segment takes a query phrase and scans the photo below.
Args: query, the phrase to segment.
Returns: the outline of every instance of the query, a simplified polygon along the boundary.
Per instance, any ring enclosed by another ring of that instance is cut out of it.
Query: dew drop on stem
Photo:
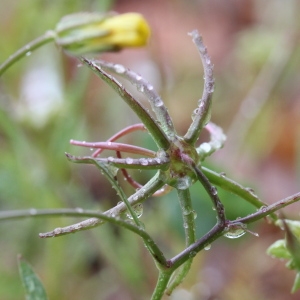
[[[216,196],[218,193],[217,188],[213,186],[212,185],[211,190],[212,195]]]
[[[139,161],[141,165],[146,166],[148,165],[148,160],[145,158],[140,158]]]
[[[210,250],[211,248],[211,244],[207,244],[204,246],[204,250]]]
[[[194,209],[192,212],[194,219],[198,218],[197,217],[197,213]]]
[[[127,164],[132,164],[133,163],[133,159],[129,157],[128,156],[125,160]]]
[[[29,214],[32,215],[36,215],[37,214],[37,210],[35,208],[31,208],[29,211]]]
[[[224,236],[230,239],[234,239],[238,238],[242,236],[246,233],[246,225],[241,223],[239,224],[235,224],[228,227],[227,230],[224,234]]]
[[[188,188],[192,185],[192,180],[189,176],[186,176],[179,178],[176,185],[176,188],[180,190],[184,190]]]
[[[137,204],[133,206],[132,207],[133,210],[138,218],[140,218],[142,216],[143,212],[143,205],[140,203]],[[126,215],[129,219],[133,219],[132,214],[131,216],[130,212],[126,211]]]
[[[196,256],[197,252],[195,251],[191,251],[189,254],[189,258],[192,258]]]
[[[115,72],[121,74],[125,72],[126,70],[124,66],[119,64],[116,64],[114,67]]]

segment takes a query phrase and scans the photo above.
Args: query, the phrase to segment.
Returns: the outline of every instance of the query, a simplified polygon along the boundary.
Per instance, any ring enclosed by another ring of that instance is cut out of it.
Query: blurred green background
[[[113,10],[121,13],[133,11],[142,13],[152,26],[152,36],[148,46],[142,49],[130,49],[117,53],[103,54],[101,58],[128,66],[141,74],[151,82],[160,93],[168,106],[178,132],[184,134],[190,124],[192,112],[202,94],[203,72],[198,53],[187,33],[197,28],[203,36],[214,65],[216,84],[212,117],[212,121],[223,127],[228,139],[226,146],[206,161],[206,165],[254,189],[264,202],[272,203],[299,191],[300,75],[300,34],[300,1],[219,0],[94,1],[0,0],[0,63],[22,46],[55,26],[63,15],[83,11],[104,11]],[[93,166],[73,165],[66,160],[64,152],[75,154],[89,153],[89,149],[80,149],[69,145],[69,140],[103,141],[122,128],[139,121],[118,96],[75,59],[64,54],[54,44],[49,44],[31,54],[7,71],[0,80],[0,210],[79,207],[105,210],[120,201],[107,182]],[[17,268],[17,254],[21,253],[33,266],[42,279],[50,299],[92,299],[115,300],[148,299],[155,284],[157,271],[141,240],[132,234],[108,224],[92,230],[49,240],[39,240],[38,233],[74,223],[78,219],[66,218],[47,218],[4,222],[0,223],[0,300],[25,299]],[[249,228],[260,233],[260,238],[248,235],[233,241],[222,238],[213,244],[210,250],[198,253],[188,278],[169,299],[234,300],[264,300],[299,299],[299,293],[289,295],[295,273],[285,270],[284,263],[266,256],[265,249],[284,234],[279,230],[261,221]],[[170,258],[184,248],[183,228],[175,192],[163,197],[150,199],[145,204],[142,219],[150,233]],[[198,183],[191,190],[197,216],[198,237],[211,228],[216,219],[208,198]],[[237,218],[254,210],[235,196],[219,191],[229,218]],[[148,135],[138,133],[126,137],[124,141],[156,149]],[[283,210],[286,217],[299,219],[299,204]],[[141,182],[146,182],[150,175],[137,172],[134,176]]]

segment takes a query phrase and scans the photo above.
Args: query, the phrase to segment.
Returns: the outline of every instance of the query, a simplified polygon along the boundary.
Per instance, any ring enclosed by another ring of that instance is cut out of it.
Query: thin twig
[[[96,148],[108,150],[112,150],[117,151],[130,153],[143,155],[151,157],[155,157],[157,153],[153,151],[148,149],[137,146],[122,143],[110,142],[111,141],[105,142],[90,142],[82,141],[70,140],[70,144],[78,146],[92,148],[92,149]]]
[[[295,194],[276,202],[268,206],[264,206],[254,213],[251,214],[247,216],[230,222],[232,224],[239,222],[246,224],[251,223],[258,220],[270,215],[279,210],[300,200],[300,192]]]
[[[131,125],[127,127],[126,127],[118,132],[107,140],[107,142],[113,142],[121,137],[126,135],[127,134],[138,130],[142,130],[145,131],[146,129],[143,123],[139,123],[137,124]],[[103,150],[101,149],[97,149],[92,155],[93,157],[97,157]]]
[[[219,198],[217,188],[212,185],[208,179],[200,169],[194,165],[194,171],[196,172],[198,180],[200,181],[203,186],[210,197],[216,211],[217,215],[218,224],[222,227],[226,222],[225,212],[224,207]]]
[[[159,171],[158,173],[144,185],[142,189],[139,190],[128,198],[128,201],[132,207],[133,206],[138,203],[141,203],[147,199],[163,186],[164,182],[160,180]],[[54,237],[72,233],[79,231],[88,229],[96,227],[101,225],[105,223],[104,220],[100,220],[99,218],[91,218],[75,224],[63,227],[58,231],[53,230],[46,233],[42,233],[43,237]],[[113,217],[117,217],[127,209],[126,204],[122,202],[102,214]]]

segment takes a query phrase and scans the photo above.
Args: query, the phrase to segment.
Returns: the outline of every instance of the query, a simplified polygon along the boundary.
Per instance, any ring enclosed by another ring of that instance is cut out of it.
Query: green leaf
[[[29,264],[20,256],[18,258],[19,267],[19,271],[26,294],[26,300],[47,300],[47,296],[44,288],[40,280],[36,274],[34,272]]]
[[[267,250],[267,254],[273,257],[274,257],[281,259],[289,259],[291,258],[291,254],[290,253],[287,249],[285,240],[281,239],[282,240],[278,240],[271,245]]]
[[[300,221],[284,219],[285,220],[277,220],[275,224],[282,228],[284,227],[284,223],[287,224],[292,233],[293,233],[298,240],[300,240]]]
[[[300,273],[299,271],[296,275],[293,286],[291,292],[294,293],[298,290],[300,289]]]

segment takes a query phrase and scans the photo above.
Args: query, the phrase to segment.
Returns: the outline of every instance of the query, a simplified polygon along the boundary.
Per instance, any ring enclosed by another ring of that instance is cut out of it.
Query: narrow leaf
[[[296,275],[293,286],[291,292],[294,293],[298,290],[300,289],[300,273],[299,271]]]
[[[19,267],[19,271],[25,291],[26,295],[26,300],[47,300],[47,296],[44,288],[40,280],[36,274],[34,272],[29,264],[20,256],[18,258]]]

